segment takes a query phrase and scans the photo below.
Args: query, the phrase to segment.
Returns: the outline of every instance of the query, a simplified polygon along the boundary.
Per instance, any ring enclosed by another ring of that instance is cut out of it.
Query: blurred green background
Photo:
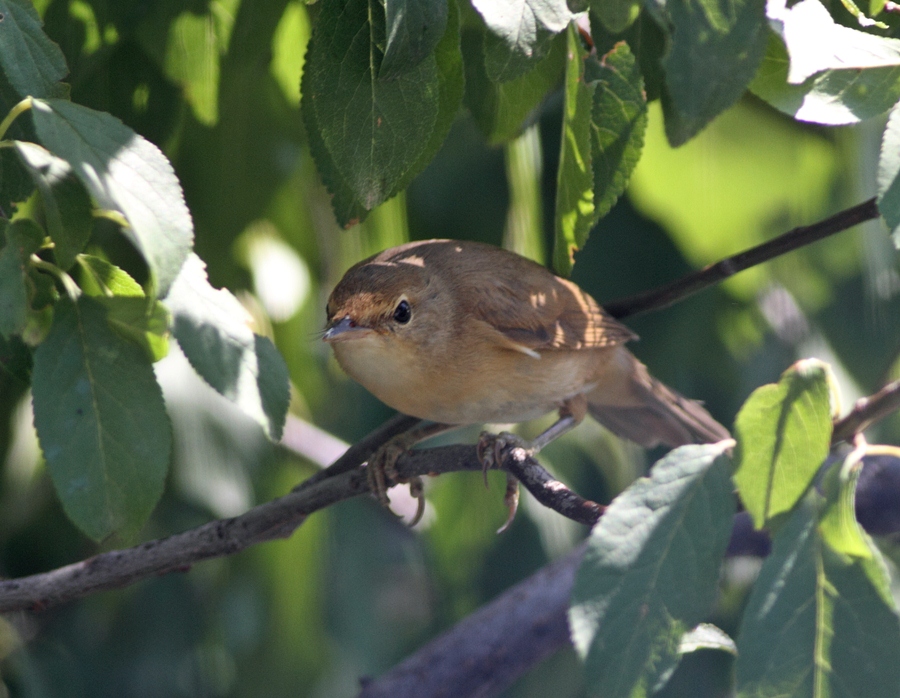
[[[305,5],[297,1],[47,0],[36,2],[48,33],[67,55],[73,101],[112,113],[163,149],[178,172],[196,227],[196,250],[208,264],[211,282],[234,290],[253,312],[260,331],[271,333],[287,362],[295,390],[291,413],[346,442],[354,442],[392,413],[341,373],[319,337],[327,294],[347,267],[365,256],[408,239],[454,237],[507,245],[546,261],[551,239],[562,103],[559,91],[549,95],[517,141],[489,148],[471,116],[461,112],[439,156],[407,189],[350,231],[338,229],[305,142],[298,106],[304,47],[310,31]],[[358,690],[358,677],[382,673],[431,637],[575,545],[587,531],[525,499],[513,528],[499,537],[494,532],[505,518],[502,477],[494,473],[487,491],[476,474],[456,474],[429,481],[426,520],[412,531],[369,499],[346,502],[312,517],[287,541],[264,544],[241,554],[40,613],[0,618],[0,696],[351,696]],[[576,260],[574,279],[602,303],[676,279],[679,275],[872,196],[880,124],[829,130],[797,124],[748,96],[677,152],[666,145],[658,102],[652,106],[644,154],[626,195],[596,229]],[[666,310],[626,320],[642,337],[632,348],[657,377],[705,404],[726,426],[753,388],[776,379],[797,357],[816,356],[834,364],[847,404],[900,374],[900,280],[897,256],[879,222],[844,233],[750,271]],[[259,429],[191,377],[183,358],[173,355],[157,365],[174,423],[176,444],[169,486],[141,539],[165,536],[281,495],[321,466],[268,442]],[[0,576],[14,577],[43,571],[90,556],[97,550],[65,518],[42,466],[24,385],[0,374]],[[584,496],[606,502],[646,468],[654,456],[612,438],[587,422],[541,455],[546,465]],[[542,664],[508,691],[509,696],[583,696],[577,658],[569,650]],[[663,696],[719,696],[731,665],[713,652],[699,652],[685,659]],[[747,582],[746,565],[734,565],[727,573],[714,621],[733,633]],[[896,416],[880,427],[881,440],[898,443],[900,422]],[[119,258],[140,276],[139,259],[122,241]],[[478,428],[455,432],[446,439],[474,441]],[[326,449],[312,445],[317,460],[328,461]]]

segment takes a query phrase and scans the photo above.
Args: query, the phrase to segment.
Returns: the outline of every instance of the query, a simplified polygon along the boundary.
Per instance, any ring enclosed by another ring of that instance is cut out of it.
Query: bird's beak
[[[323,340],[327,342],[349,339],[362,333],[370,331],[370,328],[357,324],[347,315],[340,319],[330,323],[325,332]]]

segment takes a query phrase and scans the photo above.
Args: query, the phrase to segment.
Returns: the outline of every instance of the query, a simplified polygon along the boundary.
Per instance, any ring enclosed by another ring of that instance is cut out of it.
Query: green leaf
[[[567,277],[571,273],[574,263],[574,253],[586,243],[589,234],[598,217],[595,213],[593,186],[594,181],[591,151],[591,111],[595,84],[586,82],[584,78],[584,63],[587,52],[582,45],[577,27],[572,23],[567,30],[567,57],[565,79],[565,93],[560,158],[557,175],[557,187],[555,217],[555,240],[553,266],[557,273]]]
[[[784,0],[768,3],[767,15],[780,37],[770,36],[765,57],[755,78],[750,86],[753,92],[777,108],[799,120],[831,125],[850,124],[885,113],[900,99],[900,40],[876,36],[836,24],[819,0],[803,0],[786,9]]]
[[[67,515],[89,536],[100,541],[116,531],[125,537],[136,532],[149,516],[162,493],[171,449],[171,429],[161,394],[151,366],[141,349],[111,330],[103,307],[94,299],[83,295],[75,304],[65,296],[57,303],[51,332],[35,352],[33,378],[34,422],[50,474]]]
[[[78,261],[85,273],[82,277],[81,289],[88,295],[92,296],[106,308],[108,322],[120,335],[142,347],[152,363],[168,355],[169,314],[164,305],[157,300],[146,297],[142,288],[127,272],[98,257],[83,254],[78,256]]]
[[[679,645],[679,653],[684,654],[705,649],[720,650],[736,656],[737,648],[733,639],[717,626],[707,623],[702,623],[683,635]]]
[[[484,56],[487,76],[493,82],[506,82],[522,76],[534,68],[550,49],[554,36],[565,29],[572,17],[565,0],[473,0],[472,4],[482,17],[488,29],[484,45]]]
[[[766,48],[767,27],[764,4],[756,0],[676,0],[665,3],[665,7],[671,26],[671,47],[663,62],[666,73],[667,91],[664,95],[667,137],[673,146],[681,145],[698,133],[713,118],[736,102],[746,89],[756,72]]]
[[[431,161],[443,144],[459,112],[463,97],[465,80],[462,54],[460,46],[459,11],[455,2],[450,4],[444,33],[434,50],[434,56],[438,71],[438,113],[429,141],[422,151],[419,161],[400,180],[397,187],[401,190],[405,189],[410,183]]]
[[[31,95],[40,98],[64,97],[68,90],[60,82],[68,72],[64,56],[58,45],[52,42],[43,31],[40,18],[30,0],[0,0],[0,52],[0,64],[9,82],[21,98]]]
[[[445,33],[448,17],[448,0],[386,0],[385,7],[387,34],[387,42],[378,76],[381,79],[390,79],[412,69],[433,52]]]
[[[180,185],[169,162],[158,148],[110,115],[62,100],[35,101],[32,112],[39,139],[47,149],[70,164],[78,177],[101,208],[119,211],[130,224],[123,231],[144,257],[155,279],[157,295],[165,295],[191,249],[193,238],[193,226]]]
[[[877,179],[879,210],[886,223],[892,230],[892,235],[895,247],[900,248],[900,102],[892,110],[888,119],[883,136],[879,155]]]
[[[218,122],[218,95],[220,79],[220,63],[227,50],[238,3],[233,0],[226,2],[219,0],[218,5],[223,6],[216,12],[212,6],[203,14],[185,10],[170,24],[164,67],[167,76],[183,87],[183,93],[199,123],[211,126]]]
[[[679,447],[654,466],[650,478],[641,478],[613,501],[591,534],[588,550],[577,574],[569,618],[574,645],[586,662],[587,681],[592,693],[605,696],[627,696],[651,689],[678,662],[681,637],[707,615],[717,595],[720,564],[729,540],[734,509],[729,463],[720,444]]]
[[[566,57],[566,39],[564,35],[557,36],[552,43],[549,53],[530,71],[513,80],[498,84],[489,79],[482,64],[477,57],[482,50],[483,36],[471,28],[463,32],[463,52],[466,75],[466,85],[465,102],[490,145],[498,145],[506,142],[517,136],[523,129],[528,119],[544,100],[548,92],[555,87],[564,73]]]
[[[49,235],[55,244],[54,251],[57,265],[67,271],[74,263],[76,255],[82,251],[91,235],[93,222],[91,200],[85,188],[74,174],[68,162],[52,155],[45,149],[33,143],[15,141],[15,147],[22,162],[40,192]]]
[[[438,112],[430,138],[421,151],[420,158],[397,183],[398,190],[405,189],[415,176],[426,167],[442,145],[456,117],[463,97],[464,85],[463,61],[460,48],[459,11],[453,2],[449,7],[445,31],[434,51],[438,74]],[[318,130],[314,107],[309,100],[302,100],[301,107],[311,149],[317,162],[321,177],[333,195],[332,203],[337,219],[346,226],[357,223],[367,216],[367,210],[340,176]]]
[[[833,378],[827,365],[815,359],[801,360],[784,372],[778,384],[766,385],[754,391],[741,409],[735,421],[735,436],[737,443],[734,456],[736,467],[735,480],[740,496],[756,527],[762,528],[770,524],[774,518],[791,510],[807,490],[829,451],[832,426],[832,390]]]
[[[30,256],[40,248],[43,240],[43,232],[31,219],[20,219],[10,223],[0,219],[0,237],[5,243],[0,250],[0,336],[8,337],[22,332],[28,319],[30,295],[29,284],[27,275],[30,267]]]
[[[845,555],[861,558],[872,558],[872,544],[856,519],[855,494],[858,479],[860,474],[862,453],[854,450],[841,462],[833,464],[826,472],[821,484],[821,489],[825,499],[820,519],[820,534],[832,549]]]
[[[283,360],[268,340],[256,336],[248,326],[249,317],[237,299],[227,290],[214,288],[208,283],[204,262],[195,255],[190,255],[165,302],[173,317],[173,334],[192,366],[207,383],[257,421],[275,441],[281,437],[290,397],[288,372]]]
[[[5,374],[14,378],[26,385],[30,385],[33,360],[32,351],[17,335],[6,338],[0,333],[0,374]]]
[[[736,668],[738,695],[742,697],[771,696],[837,696],[879,698],[900,695],[900,626],[893,603],[878,589],[887,585],[883,570],[877,570],[870,560],[849,560],[831,550],[818,534],[816,508],[809,496],[794,512],[774,538],[772,552],[763,565],[745,610],[739,635]],[[877,584],[873,582],[873,571],[882,578]]]
[[[103,259],[94,255],[82,254],[76,258],[85,273],[82,277],[80,285],[83,291],[89,295],[100,297],[104,296],[141,297],[145,296],[143,289],[127,272]]]
[[[592,13],[599,19],[606,30],[613,34],[618,34],[629,28],[640,14],[641,4],[640,0],[591,0],[590,5]]]
[[[647,108],[640,69],[626,43],[620,42],[598,62],[589,58],[586,64],[585,81],[597,83],[594,93],[591,120],[591,136],[595,216],[600,218],[606,215],[624,191],[641,154],[647,123]]]
[[[384,11],[377,0],[354,0],[342,5],[332,0],[322,3],[315,21],[304,70],[302,89],[303,112],[308,134],[318,132],[311,140],[312,151],[323,180],[335,196],[335,209],[341,223],[347,225],[398,192],[409,171],[420,162],[434,130],[440,106],[440,78],[435,56],[430,54],[416,66],[389,80],[378,78],[385,35]]]

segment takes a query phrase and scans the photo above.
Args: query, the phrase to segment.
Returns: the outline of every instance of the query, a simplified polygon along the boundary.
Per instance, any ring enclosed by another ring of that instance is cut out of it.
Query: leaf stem
[[[35,254],[32,254],[30,260],[34,267],[50,274],[59,280],[65,289],[67,294],[74,303],[81,294],[81,290],[69,274],[55,265],[42,259]]]
[[[33,98],[28,96],[14,106],[0,124],[0,140],[2,140],[13,121],[22,113],[32,108],[33,102]]]
[[[92,212],[93,217],[107,219],[119,225],[124,228],[129,228],[131,227],[128,221],[120,211],[109,209],[94,209]]]

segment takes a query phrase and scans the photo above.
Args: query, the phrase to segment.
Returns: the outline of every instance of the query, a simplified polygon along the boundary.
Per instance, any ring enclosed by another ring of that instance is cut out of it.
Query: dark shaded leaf
[[[5,244],[0,250],[0,335],[7,337],[22,332],[25,327],[28,316],[30,296],[27,275],[30,266],[29,257],[40,248],[43,241],[43,232],[31,219],[20,219],[10,223],[0,220],[0,238]]]
[[[55,244],[54,251],[57,265],[66,271],[74,264],[76,255],[82,251],[90,237],[93,223],[92,206],[88,193],[73,172],[68,162],[52,155],[45,149],[33,143],[16,142],[16,149],[29,174],[40,192],[49,235]]]
[[[421,159],[434,131],[440,106],[440,78],[435,56],[429,55],[413,68],[389,80],[378,79],[385,28],[384,10],[376,0],[353,0],[345,5],[330,0],[322,3],[317,15],[306,60],[301,91],[307,133],[317,133],[311,139],[311,147],[323,180],[335,196],[335,209],[341,224],[348,225],[399,191],[401,182]]]
[[[69,89],[59,83],[68,72],[64,56],[58,45],[52,42],[43,31],[40,17],[30,0],[0,0],[0,64],[9,82],[21,98],[28,96],[42,98],[65,97]]]
[[[378,77],[382,79],[389,79],[412,69],[433,52],[445,33],[448,17],[448,0],[387,0],[385,4],[386,26],[386,46]],[[453,8],[454,14],[456,10],[455,4]]]
[[[161,393],[149,361],[138,345],[124,339],[110,328],[104,308],[94,299],[83,295],[76,304],[65,296],[56,305],[51,332],[35,352],[33,376],[34,418],[38,436],[55,488],[69,517],[89,536],[99,541],[116,532],[126,536],[135,533],[150,515],[162,492],[171,449],[171,429]]]
[[[664,60],[667,90],[664,95],[665,125],[668,139],[673,146],[683,144],[696,134],[717,115],[734,104],[743,93],[754,76],[765,51],[768,31],[764,4],[755,0],[674,0],[665,4],[665,11],[671,26],[671,48]]]
[[[748,602],[738,639],[737,684],[738,696],[830,696],[866,698],[894,697],[900,692],[900,625],[888,589],[887,576],[879,559],[852,560],[832,551],[819,535],[816,506],[808,496],[774,537],[772,554],[765,560]]]

